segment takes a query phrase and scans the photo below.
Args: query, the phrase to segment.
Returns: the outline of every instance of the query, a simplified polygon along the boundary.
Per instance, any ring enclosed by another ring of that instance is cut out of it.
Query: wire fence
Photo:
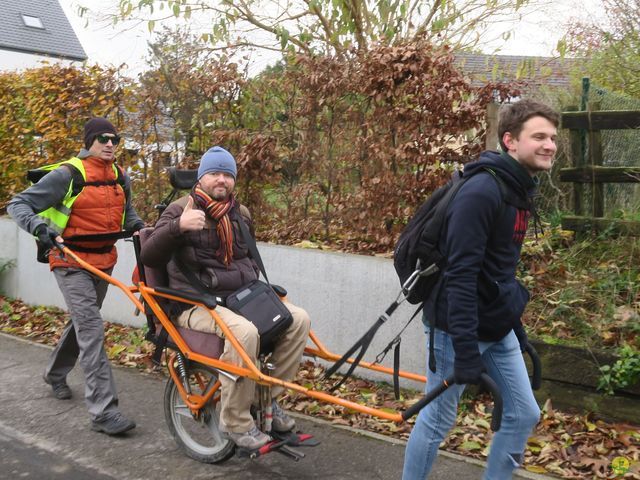
[[[567,212],[573,210],[573,189],[569,183],[559,182],[559,169],[574,167],[574,161],[571,154],[569,131],[560,129],[558,137],[558,152],[553,171],[541,176],[538,203],[539,209],[547,219],[553,219],[554,215],[560,212]],[[626,130],[601,130],[601,141],[603,156],[603,166],[640,166],[640,129],[628,129]],[[627,183],[619,184],[609,183],[604,186],[605,217],[609,217],[640,220],[640,183]],[[586,100],[593,109],[612,111],[632,110],[640,111],[640,99],[619,94],[591,84]],[[576,92],[568,95],[564,91],[562,96],[550,91],[539,91],[535,94],[543,101],[562,111],[568,111],[570,105],[580,105],[580,94]],[[593,201],[592,188],[586,184],[584,200],[588,210]],[[591,158],[587,141],[585,148],[586,159]]]
[[[626,130],[603,130],[601,134],[604,166],[640,166],[640,129],[628,129]],[[605,184],[605,215],[622,218],[640,219],[640,183],[633,184]],[[640,111],[640,99],[629,97],[609,91],[604,88],[592,86],[589,92],[589,102],[593,105],[597,105],[599,110],[633,110]],[[587,159],[589,152],[587,147]]]

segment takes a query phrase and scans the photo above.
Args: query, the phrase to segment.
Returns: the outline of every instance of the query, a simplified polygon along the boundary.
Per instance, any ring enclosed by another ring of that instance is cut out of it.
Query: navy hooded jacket
[[[441,239],[441,251],[446,252],[447,263],[439,290],[425,306],[425,316],[435,315],[435,326],[447,332],[452,336],[457,366],[471,365],[479,360],[478,341],[499,341],[514,328],[521,325],[520,319],[529,298],[528,292],[516,279],[515,274],[533,203],[532,198],[537,185],[535,179],[510,155],[487,151],[481,154],[479,160],[465,165],[463,176],[471,176],[462,186],[448,207],[445,226]],[[495,173],[496,177],[487,168]]]

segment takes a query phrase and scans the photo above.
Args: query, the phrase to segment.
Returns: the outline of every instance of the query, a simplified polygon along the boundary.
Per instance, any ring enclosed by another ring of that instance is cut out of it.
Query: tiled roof
[[[3,0],[2,5],[2,15],[0,15],[0,49],[10,50],[82,61],[86,60],[87,56],[58,1],[59,0]],[[21,15],[38,17],[42,23],[44,29],[26,26]]]
[[[455,53],[455,62],[464,73],[471,78],[473,84],[478,86],[490,81],[502,81],[525,80],[531,84],[565,88],[569,86],[569,74],[571,69],[577,65],[578,59],[564,59],[549,57],[515,56],[507,55],[493,55],[466,53]]]

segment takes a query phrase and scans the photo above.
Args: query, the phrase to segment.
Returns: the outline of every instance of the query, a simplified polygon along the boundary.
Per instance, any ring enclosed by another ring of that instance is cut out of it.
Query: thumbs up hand
[[[181,216],[179,221],[180,231],[183,233],[189,231],[195,231],[202,230],[205,225],[205,213],[201,210],[197,209],[193,209],[193,198],[190,196]]]

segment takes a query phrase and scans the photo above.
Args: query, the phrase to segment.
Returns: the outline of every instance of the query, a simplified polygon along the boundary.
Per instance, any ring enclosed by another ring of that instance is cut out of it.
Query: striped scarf
[[[228,200],[223,202],[212,199],[206,192],[196,185],[193,192],[196,202],[205,212],[209,217],[216,221],[216,230],[220,240],[220,246],[216,253],[216,257],[227,266],[231,263],[233,256],[233,228],[228,213],[235,205],[235,200],[233,195],[229,196]]]

